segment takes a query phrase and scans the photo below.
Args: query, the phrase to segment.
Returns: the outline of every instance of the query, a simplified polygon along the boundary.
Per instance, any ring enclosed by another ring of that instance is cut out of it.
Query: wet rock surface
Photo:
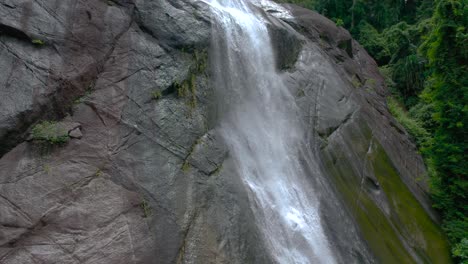
[[[214,99],[208,65],[211,16],[207,5],[196,1],[122,0],[109,1],[81,0],[17,1],[0,0],[0,99],[0,263],[272,263],[254,223],[249,200],[225,148],[215,133]],[[430,208],[424,165],[408,135],[392,118],[385,105],[385,86],[375,63],[347,32],[320,15],[291,5],[286,5],[294,17],[271,18],[273,39],[278,42],[278,61],[287,82],[294,91],[310,130],[310,141],[329,179],[310,179],[326,182],[321,210],[329,238],[341,261],[348,263],[375,263],[387,254],[384,243],[381,248],[368,245],[374,242],[368,233],[377,232],[388,237],[402,255],[413,261],[439,263],[429,251],[437,249],[427,246],[442,239],[433,222],[436,218]],[[62,145],[44,144],[26,140],[32,128],[43,120],[54,120],[64,125],[71,140]],[[399,197],[409,197],[418,210],[409,214],[425,225],[424,231],[415,227],[402,216]],[[384,180],[394,176],[402,181],[403,194],[393,195],[396,188]],[[395,174],[385,176],[378,169],[390,164]],[[384,230],[371,224],[375,219],[389,221]],[[334,192],[340,199],[330,198]]]
[[[350,247],[349,241],[355,239],[347,236],[352,228],[333,224],[343,219],[340,213],[331,202],[324,202],[324,214],[332,234],[340,234],[331,239],[340,252],[352,252],[352,259],[358,263],[369,262],[441,263],[450,262],[449,252],[446,239],[437,224],[437,216],[432,209],[428,195],[427,173],[422,159],[406,131],[396,122],[387,109],[385,97],[387,93],[382,76],[379,74],[377,64],[357,42],[353,40],[348,32],[316,13],[291,5],[287,5],[295,19],[285,21],[299,31],[311,41],[302,51],[295,66],[297,70],[288,74],[290,85],[298,90],[298,99],[312,130],[310,138],[317,148],[323,168],[333,189],[338,193],[343,203],[340,207],[345,209],[357,225],[365,247],[360,247],[358,240],[355,246]],[[368,248],[372,257],[366,257],[364,248]],[[350,263],[347,256],[341,261]]]

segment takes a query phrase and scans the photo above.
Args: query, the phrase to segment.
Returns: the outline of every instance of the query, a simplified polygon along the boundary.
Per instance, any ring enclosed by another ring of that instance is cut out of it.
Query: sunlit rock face
[[[212,0],[208,1],[117,0],[113,1],[16,1],[2,0],[0,7],[0,103],[0,263],[408,263],[448,263],[448,250],[427,197],[426,174],[422,160],[403,128],[390,115],[385,104],[386,90],[376,64],[346,31],[320,15],[292,5],[279,5],[269,1]],[[74,130],[64,131],[67,143],[59,144],[38,139],[32,131],[41,120],[54,120],[53,128],[74,124]]]

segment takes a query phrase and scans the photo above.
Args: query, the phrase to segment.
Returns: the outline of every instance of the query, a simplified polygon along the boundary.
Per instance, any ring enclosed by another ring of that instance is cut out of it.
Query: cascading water
[[[213,41],[212,60],[217,90],[220,118],[218,130],[228,147],[248,192],[257,223],[264,237],[265,242],[275,260],[279,263],[335,263],[320,221],[319,210],[319,201],[316,196],[298,157],[305,144],[305,133],[301,122],[295,100],[288,90],[275,66],[275,62],[271,40],[268,31],[265,17],[252,2],[241,0],[206,0],[212,9],[218,23],[213,26]],[[307,162],[313,164],[312,160]]]

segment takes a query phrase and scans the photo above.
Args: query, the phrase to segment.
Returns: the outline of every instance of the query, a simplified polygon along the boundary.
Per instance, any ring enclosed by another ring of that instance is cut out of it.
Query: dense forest
[[[412,136],[425,159],[431,178],[431,189],[434,207],[440,211],[443,219],[443,227],[452,245],[452,254],[458,263],[468,263],[468,222],[467,207],[468,183],[467,179],[468,169],[467,151],[468,99],[468,0],[287,0],[317,11],[333,20],[339,25],[348,29],[376,60],[392,94],[388,99],[388,105],[392,113]]]

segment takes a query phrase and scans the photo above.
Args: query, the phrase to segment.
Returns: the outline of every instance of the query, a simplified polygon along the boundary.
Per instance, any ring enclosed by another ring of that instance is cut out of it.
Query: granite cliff
[[[201,1],[127,0],[98,1],[94,0],[0,0],[0,218],[0,263],[272,263],[254,220],[254,211],[227,149],[216,133],[216,111],[210,62],[212,24],[216,23],[207,4]],[[324,228],[338,263],[450,263],[447,243],[439,228],[428,197],[427,175],[423,161],[406,131],[391,117],[386,105],[387,90],[375,62],[347,31],[317,13],[292,5],[283,5],[281,13],[272,5],[263,7],[275,49],[277,66],[293,94],[310,129],[309,140],[324,177],[318,178],[310,171],[310,181],[322,186],[320,212]],[[284,8],[291,16],[283,16]]]

